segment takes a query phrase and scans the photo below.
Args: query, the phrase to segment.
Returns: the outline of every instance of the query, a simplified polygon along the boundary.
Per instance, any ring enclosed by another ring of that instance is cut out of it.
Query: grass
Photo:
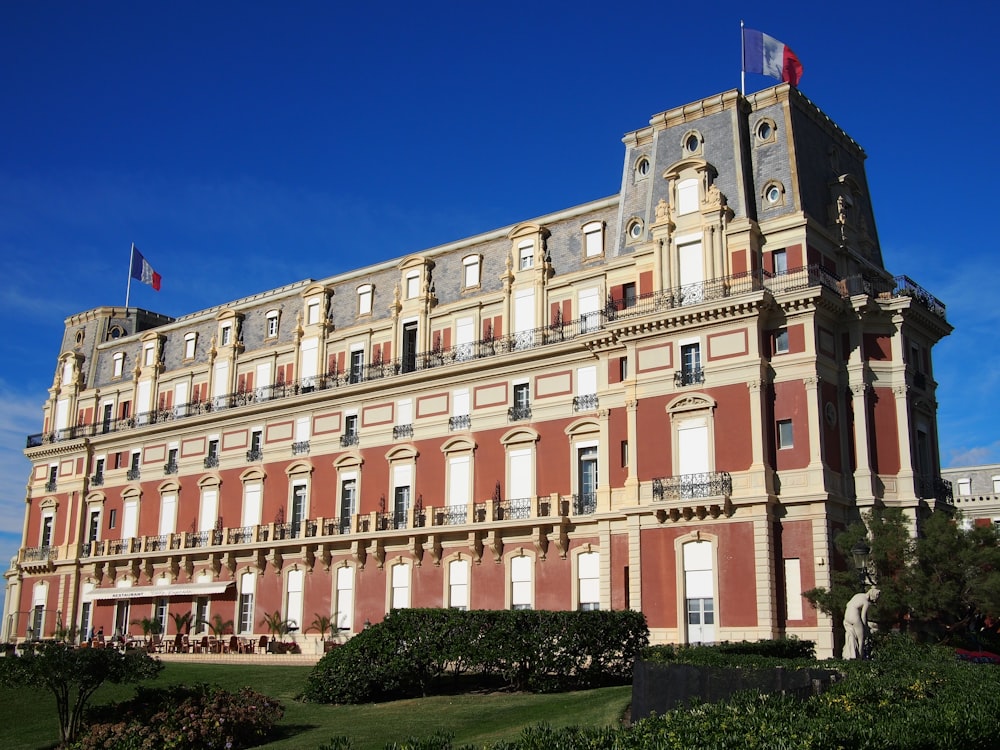
[[[604,726],[619,721],[632,698],[629,686],[547,695],[516,693],[463,694],[353,706],[330,706],[296,702],[295,697],[302,689],[311,667],[252,665],[217,665],[168,662],[158,680],[147,683],[158,685],[207,682],[235,689],[246,685],[283,701],[286,715],[277,726],[274,741],[259,747],[271,750],[311,750],[339,735],[348,736],[357,750],[382,750],[386,744],[412,737],[427,737],[439,730],[454,732],[456,745],[475,745],[517,737],[525,727],[544,722],[554,727],[578,726]],[[59,735],[53,697],[44,691],[1,688],[0,699],[0,746],[6,750],[46,750],[55,746]],[[104,703],[126,699],[134,693],[134,686],[103,686],[93,703]]]

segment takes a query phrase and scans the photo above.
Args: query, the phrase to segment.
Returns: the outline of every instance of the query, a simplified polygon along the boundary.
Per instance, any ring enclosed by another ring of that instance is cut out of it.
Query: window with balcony
[[[517,421],[530,419],[532,415],[530,403],[530,384],[526,382],[522,383],[515,383],[513,386],[513,403],[508,412],[508,421]]]
[[[55,492],[57,488],[58,465],[52,465],[49,467],[45,490],[48,492]]]
[[[126,476],[127,480],[132,481],[140,479],[141,475],[140,464],[140,452],[133,452],[131,455],[130,465]]]
[[[54,521],[54,515],[45,515],[42,520],[40,539],[40,546],[43,548],[47,548],[51,546],[52,540]]]
[[[352,533],[352,518],[357,512],[357,475],[353,472],[341,474],[338,528],[339,533],[343,534]]]
[[[358,422],[358,414],[347,414],[344,418],[344,430],[341,436],[340,441],[342,447],[358,445],[359,441]]]
[[[469,429],[471,424],[469,392],[466,388],[452,392],[452,415],[449,420],[449,430],[458,430]]]
[[[788,270],[787,252],[784,249],[772,251],[773,274],[780,275],[787,274]]]
[[[178,465],[177,461],[178,457],[178,448],[169,448],[167,454],[167,460],[164,466],[164,474],[169,475],[178,473]]]
[[[596,509],[596,503],[598,480],[598,446],[595,444],[577,445],[577,494],[574,499],[573,513],[580,515],[593,514]]]
[[[95,461],[95,468],[93,476],[91,478],[91,485],[96,487],[98,486],[102,486],[104,482],[104,475],[106,459],[102,457]]]
[[[588,366],[576,370],[576,395],[573,400],[574,411],[588,411],[598,408],[599,403],[597,393],[597,376],[596,367]]]
[[[219,463],[219,439],[209,439],[207,453],[204,463],[204,468],[211,468],[218,467]]]
[[[100,509],[91,509],[89,516],[88,531],[86,541],[89,545],[90,544],[99,540],[100,521],[101,513]]]
[[[704,383],[704,373],[701,362],[700,343],[682,344],[680,348],[681,360],[681,369],[675,375],[675,385],[684,386]]]
[[[348,376],[349,383],[358,383],[364,381],[364,362],[365,360],[363,348],[355,348],[350,353],[350,364]]]
[[[247,451],[246,458],[248,462],[254,462],[262,459],[262,441],[263,433],[261,429],[254,429],[251,433],[249,450]]]

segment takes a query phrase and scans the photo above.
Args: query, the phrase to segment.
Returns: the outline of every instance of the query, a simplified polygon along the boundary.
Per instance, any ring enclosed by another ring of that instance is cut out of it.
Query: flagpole
[[[134,241],[131,245],[128,278],[126,298],[125,304],[126,312],[126,315],[129,304],[130,294],[130,289],[132,277],[131,271],[132,263],[134,258],[135,246],[134,248]]]
[[[744,26],[744,22],[741,18],[740,26],[741,30],[740,37],[741,35],[741,95],[745,97],[745,49]]]

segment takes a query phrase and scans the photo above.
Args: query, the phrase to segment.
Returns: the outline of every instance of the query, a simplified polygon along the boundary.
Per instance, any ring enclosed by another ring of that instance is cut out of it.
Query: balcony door
[[[704,298],[704,263],[702,247],[702,243],[699,241],[678,245],[679,271],[679,279],[682,297],[681,304],[691,304],[699,302]]]
[[[681,498],[697,497],[693,488],[704,482],[704,477],[697,476],[707,474],[710,470],[710,461],[708,435],[708,427],[704,418],[686,419],[677,425],[677,437],[678,475],[687,478],[681,481]]]

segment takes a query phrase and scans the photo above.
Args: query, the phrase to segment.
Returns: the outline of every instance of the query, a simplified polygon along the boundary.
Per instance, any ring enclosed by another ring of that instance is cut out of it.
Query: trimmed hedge
[[[646,661],[664,664],[680,662],[706,666],[731,667],[762,667],[787,666],[799,668],[816,664],[814,641],[787,638],[768,640],[732,642],[726,641],[711,645],[673,645],[651,646],[644,651],[640,658]]]
[[[304,695],[307,700],[326,703],[356,703],[427,694],[446,678],[466,674],[497,680],[510,689],[549,692],[629,683],[634,660],[648,644],[648,629],[643,614],[631,611],[560,612],[525,610],[518,611],[427,609],[407,609],[392,611],[382,622],[364,630],[343,646],[325,655],[310,674]]]

